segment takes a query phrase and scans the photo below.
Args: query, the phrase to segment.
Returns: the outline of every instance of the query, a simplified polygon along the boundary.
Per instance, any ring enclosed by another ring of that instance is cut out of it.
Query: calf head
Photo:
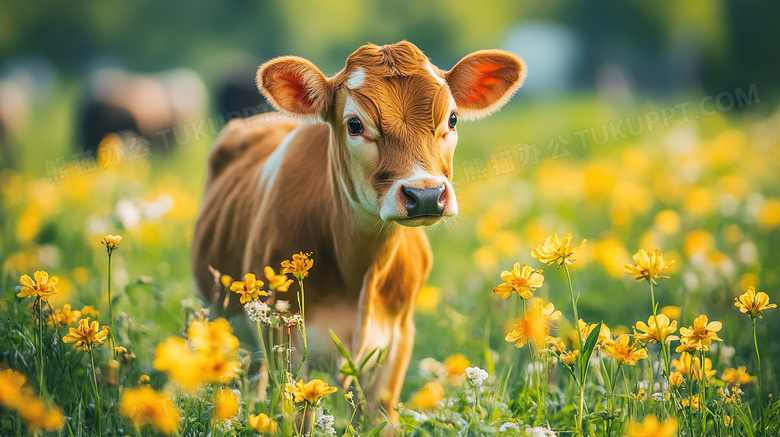
[[[449,71],[440,70],[413,44],[404,41],[393,45],[365,45],[349,56],[342,71],[327,79],[317,67],[303,58],[287,56],[274,59],[262,65],[257,74],[258,86],[272,104],[284,113],[328,122],[331,127],[331,156],[338,183],[356,212],[370,220],[397,223],[406,226],[432,225],[443,217],[457,215],[458,207],[452,183],[453,154],[457,140],[458,119],[472,120],[485,116],[501,107],[521,85],[527,73],[521,58],[507,52],[496,50],[479,51],[466,56]]]

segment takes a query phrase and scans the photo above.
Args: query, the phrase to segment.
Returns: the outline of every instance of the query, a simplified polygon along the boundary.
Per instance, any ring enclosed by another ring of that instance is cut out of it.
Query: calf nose
[[[446,187],[443,183],[441,186],[432,188],[416,188],[403,186],[402,190],[405,195],[407,213],[409,218],[413,218],[423,216],[441,216],[444,212],[446,200],[444,193]]]

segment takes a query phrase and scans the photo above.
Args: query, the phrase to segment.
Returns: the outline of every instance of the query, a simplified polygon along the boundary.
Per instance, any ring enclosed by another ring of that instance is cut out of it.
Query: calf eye
[[[347,125],[350,135],[358,135],[364,132],[364,128],[360,120],[355,117],[353,117],[347,120]]]
[[[454,112],[450,114],[449,121],[449,127],[450,129],[454,129],[457,123],[457,116]]]

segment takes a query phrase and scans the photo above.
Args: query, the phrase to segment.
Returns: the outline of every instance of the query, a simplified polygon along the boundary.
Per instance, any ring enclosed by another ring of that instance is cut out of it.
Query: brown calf
[[[224,288],[216,287],[207,266],[238,278],[248,272],[260,273],[266,265],[276,266],[297,251],[312,252],[316,263],[308,278],[307,311],[308,365],[314,365],[335,352],[327,330],[333,329],[359,360],[376,347],[387,348],[387,356],[372,387],[366,388],[368,400],[379,400],[395,419],[394,411],[412,350],[414,337],[413,310],[416,296],[431,269],[432,255],[423,227],[457,214],[458,206],[452,184],[452,161],[457,139],[456,120],[481,118],[501,107],[521,85],[527,71],[518,56],[499,50],[479,51],[466,56],[449,72],[440,71],[414,44],[403,42],[387,46],[365,45],[348,57],[344,70],[328,79],[310,62],[300,57],[280,57],[263,64],[257,72],[258,87],[282,115],[262,115],[229,123],[211,152],[203,208],[196,226],[194,245],[194,270],[201,295],[226,317],[242,313],[237,295],[225,296]]]

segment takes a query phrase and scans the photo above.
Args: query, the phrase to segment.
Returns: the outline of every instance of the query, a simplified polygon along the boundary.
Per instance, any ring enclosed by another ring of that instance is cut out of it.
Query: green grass
[[[678,418],[679,434],[710,435],[759,435],[758,383],[745,383],[739,403],[727,402],[718,393],[725,369],[745,365],[750,376],[758,375],[750,318],[734,307],[734,298],[753,285],[777,302],[780,208],[776,167],[780,153],[771,140],[780,130],[775,117],[721,114],[686,123],[675,119],[668,128],[582,150],[573,132],[656,108],[651,104],[628,108],[607,105],[589,96],[518,102],[490,118],[459,127],[461,140],[455,159],[455,180],[461,207],[460,218],[429,230],[435,266],[415,317],[418,334],[399,409],[409,435],[492,435],[506,422],[516,423],[521,434],[527,426],[548,426],[564,435],[576,427],[578,387],[561,363],[552,363],[548,354],[519,349],[504,339],[513,320],[523,317],[518,296],[502,301],[491,290],[502,282],[498,275],[519,261],[544,270],[545,284],[533,293],[564,313],[550,333],[566,339],[573,321],[568,285],[563,271],[534,260],[530,252],[552,232],[589,240],[570,269],[581,319],[633,334],[631,327],[652,314],[649,288],[622,271],[637,249],[659,247],[676,265],[654,290],[658,305],[681,307],[678,327],[688,327],[701,314],[723,323],[719,343],[707,353],[717,373],[706,392],[707,415],[680,407],[678,402],[700,387],[687,380],[671,401],[655,401],[652,394],[670,392],[665,387],[651,387],[648,359],[618,371],[601,352],[590,366],[585,390],[587,413],[585,421],[592,435],[624,435],[630,422],[649,416]],[[102,324],[108,324],[106,257],[99,240],[108,232],[125,237],[112,259],[112,292],[117,341],[137,356],[131,364],[120,364],[114,385],[109,384],[109,347],[94,350],[105,435],[150,434],[153,428],[135,430],[117,408],[122,393],[137,387],[140,375],[150,375],[151,386],[173,402],[183,419],[181,433],[250,434],[248,414],[270,413],[272,404],[256,397],[254,367],[259,362],[242,347],[237,356],[246,372],[224,386],[241,390],[242,410],[229,429],[213,420],[214,390],[223,384],[206,384],[196,394],[183,394],[165,373],[154,369],[155,347],[170,337],[181,337],[198,303],[194,295],[189,248],[203,181],[209,140],[176,147],[171,152],[100,169],[89,175],[48,183],[44,161],[71,154],[73,86],[68,91],[35,117],[51,129],[31,129],[21,138],[19,171],[4,170],[0,177],[0,260],[2,264],[0,314],[0,366],[26,374],[28,387],[50,407],[59,406],[65,416],[64,427],[48,434],[96,435],[96,409],[89,355],[61,341],[66,329],[44,328],[42,350],[37,346],[31,299],[15,298],[20,276],[42,269],[62,279],[51,307],[95,305]],[[778,433],[777,366],[780,344],[772,335],[780,326],[778,310],[768,310],[756,325],[763,373],[765,436]],[[429,370],[453,354],[463,354],[471,365],[488,370],[490,377],[479,389],[459,375],[434,377]],[[351,410],[341,391],[325,398],[323,408],[333,414],[338,435],[347,433]],[[0,435],[32,433],[10,403],[0,408]],[[294,434],[289,415],[302,404],[278,404],[273,413],[281,434]],[[488,177],[475,182],[464,182],[464,160],[484,159]],[[516,161],[514,171],[494,173],[491,155],[508,148]],[[543,153],[538,164],[522,167],[517,148],[535,143]],[[554,159],[547,143],[560,135],[570,142],[570,155]],[[365,416],[358,422],[360,435],[368,435],[378,419]],[[44,352],[43,388],[39,383],[38,353]],[[661,361],[656,344],[648,349],[650,361]],[[542,363],[549,372],[529,372],[533,362]],[[172,206],[157,217],[151,211],[167,202]],[[137,223],[121,210],[142,211]],[[317,283],[306,283],[306,293],[317,293]],[[644,400],[626,397],[644,388]],[[605,389],[605,380],[615,381],[614,391]],[[655,372],[653,382],[665,379]]]

